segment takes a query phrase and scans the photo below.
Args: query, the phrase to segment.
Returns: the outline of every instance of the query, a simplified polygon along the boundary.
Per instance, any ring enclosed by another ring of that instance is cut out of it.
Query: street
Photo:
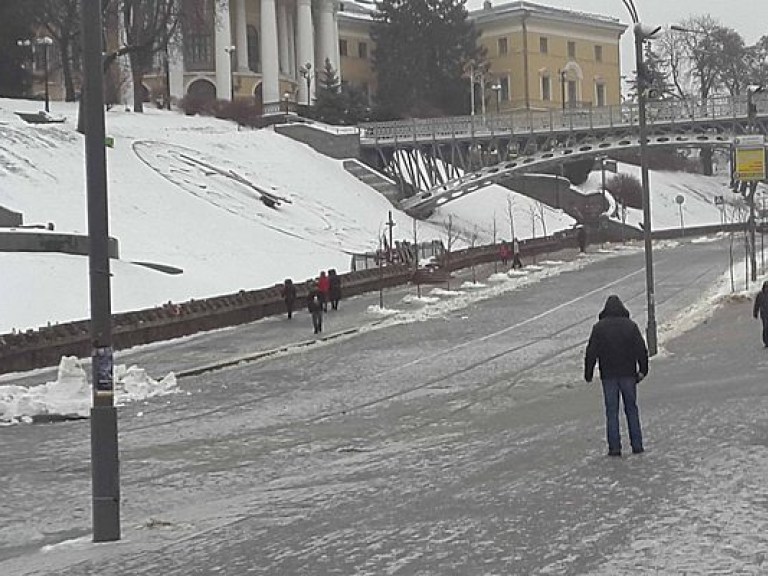
[[[122,353],[118,361],[137,363],[158,377],[171,370],[196,373],[180,379],[181,394],[122,407],[119,414],[123,540],[113,544],[90,544],[90,445],[88,421],[0,427],[5,463],[0,472],[4,510],[0,534],[0,574],[229,574],[310,575],[333,574],[760,574],[768,570],[768,485],[768,400],[765,389],[768,362],[748,300],[734,299],[693,330],[679,334],[691,310],[728,269],[726,241],[674,244],[655,251],[656,295],[662,347],[638,393],[647,451],[644,455],[607,459],[600,381],[583,382],[583,353],[590,329],[609,294],[618,294],[644,331],[645,283],[643,252],[636,249],[605,255],[498,295],[409,321],[373,317],[367,307],[378,302],[378,293],[342,301],[340,311],[327,314],[326,332],[340,337],[314,343],[305,311],[290,321],[280,318]],[[218,370],[190,370],[269,348],[276,353]],[[416,289],[404,286],[386,293],[387,308],[404,308],[401,298]]]

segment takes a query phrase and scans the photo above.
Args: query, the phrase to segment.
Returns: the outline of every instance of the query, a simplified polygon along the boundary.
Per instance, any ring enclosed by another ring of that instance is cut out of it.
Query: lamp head
[[[662,26],[650,26],[639,22],[634,25],[633,30],[636,37],[638,36],[643,40],[655,38],[662,29]]]

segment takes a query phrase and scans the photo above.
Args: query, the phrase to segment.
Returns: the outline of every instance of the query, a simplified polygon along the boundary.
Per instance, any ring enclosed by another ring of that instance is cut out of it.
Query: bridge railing
[[[590,129],[637,126],[639,119],[637,103],[626,103],[618,106],[593,107],[589,106],[560,109],[538,110],[521,110],[497,114],[406,120],[402,121],[366,123],[360,125],[362,143],[372,143],[378,141],[417,141],[442,140],[499,134],[515,134],[557,132]],[[647,120],[650,125],[665,124],[734,118],[745,118],[747,114],[747,96],[719,96],[702,101],[697,99],[648,101],[647,106]],[[768,98],[754,98],[758,114],[768,114]]]

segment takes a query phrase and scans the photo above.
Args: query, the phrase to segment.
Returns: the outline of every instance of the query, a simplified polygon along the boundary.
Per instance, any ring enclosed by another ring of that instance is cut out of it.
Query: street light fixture
[[[561,96],[562,110],[565,111],[566,105],[566,85],[567,71],[563,69],[559,71],[561,90]]]
[[[229,57],[230,73],[230,100],[233,101],[235,93],[234,74],[234,70],[235,66],[234,61],[234,57],[236,53],[236,46],[231,45],[224,48],[225,52],[227,52]]]
[[[646,280],[647,310],[647,322],[646,333],[649,355],[653,356],[658,352],[656,316],[655,311],[655,294],[652,247],[652,232],[649,177],[647,159],[647,132],[646,101],[647,79],[644,74],[644,43],[657,35],[661,28],[648,28],[641,23],[633,0],[622,0],[630,14],[633,24],[636,64],[638,104],[638,114],[643,211],[643,226]]]
[[[311,103],[311,91],[312,71],[311,73],[312,65],[309,61],[301,67],[300,66],[299,71],[302,77],[305,79],[307,88],[307,107],[310,107]]]
[[[502,85],[498,82],[491,86],[491,89],[495,92],[496,98],[495,97],[496,103],[496,111],[497,115],[499,114],[500,110],[500,97]]]

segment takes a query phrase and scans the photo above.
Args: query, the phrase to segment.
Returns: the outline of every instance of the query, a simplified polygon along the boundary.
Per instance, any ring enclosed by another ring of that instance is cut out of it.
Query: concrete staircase
[[[395,207],[399,207],[399,202],[402,197],[402,194],[398,186],[390,179],[372,169],[357,159],[348,159],[343,161],[343,168],[362,182],[376,190],[386,197]]]

